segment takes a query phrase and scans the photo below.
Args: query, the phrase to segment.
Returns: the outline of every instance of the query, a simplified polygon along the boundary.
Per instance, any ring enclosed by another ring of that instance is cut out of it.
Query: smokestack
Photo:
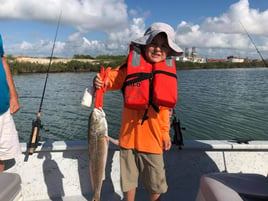
[[[197,56],[196,47],[192,47],[192,57],[196,57]]]
[[[190,53],[189,48],[185,48],[185,57],[188,57],[186,58],[190,57]]]

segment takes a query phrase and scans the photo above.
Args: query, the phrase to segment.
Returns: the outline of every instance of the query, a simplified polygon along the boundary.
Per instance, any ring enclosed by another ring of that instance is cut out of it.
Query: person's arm
[[[18,95],[15,86],[10,69],[9,68],[8,64],[4,58],[5,57],[1,57],[3,65],[6,75],[7,82],[9,87],[10,99],[10,113],[12,114],[16,112],[20,109],[20,103],[19,105]]]
[[[170,129],[170,118],[169,120],[170,113],[169,108],[163,107],[161,107],[159,112],[160,120],[161,124],[160,122],[162,137],[164,151],[165,149],[166,151],[170,149],[172,144],[169,133]]]
[[[97,73],[93,81],[94,86],[98,89],[99,89],[104,85],[108,86],[107,87],[107,91],[118,90],[120,90],[121,89],[125,79],[126,75],[126,68],[122,68],[118,67],[117,68],[110,71],[109,72],[108,78],[105,84],[101,78],[99,73]]]

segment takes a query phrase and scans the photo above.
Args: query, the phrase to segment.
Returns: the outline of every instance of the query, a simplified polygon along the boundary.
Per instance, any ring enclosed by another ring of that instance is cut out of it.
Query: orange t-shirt
[[[163,153],[163,140],[169,140],[170,138],[169,134],[170,126],[170,122],[169,118],[170,114],[169,108],[164,107],[160,107],[159,113],[155,112],[155,110],[151,107],[149,107],[148,112],[148,119],[144,121],[143,125],[141,125],[142,118],[144,114],[145,110],[139,110],[131,109],[124,107],[122,114],[121,127],[119,137],[119,145],[124,148],[129,149],[136,149],[139,151],[151,153],[159,154]],[[107,90],[117,90],[121,89],[125,80],[127,68],[123,68],[119,69],[119,67],[110,71],[108,77],[109,77],[109,81],[107,85]]]

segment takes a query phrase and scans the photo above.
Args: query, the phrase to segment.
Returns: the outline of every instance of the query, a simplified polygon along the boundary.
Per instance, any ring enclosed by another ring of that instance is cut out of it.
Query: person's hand
[[[97,73],[93,81],[93,83],[96,89],[100,89],[104,84],[104,83],[101,77],[100,78],[100,73]]]
[[[166,151],[170,150],[172,144],[170,139],[168,140],[164,140],[163,142],[164,150]]]
[[[97,73],[94,79],[93,78],[93,83],[96,89],[99,89],[103,87],[107,86],[108,82],[109,82],[109,78],[106,79],[105,84],[100,75],[100,73]]]
[[[10,100],[10,113],[13,114],[17,112],[19,109],[20,111],[20,106],[19,101],[17,97],[11,97]]]

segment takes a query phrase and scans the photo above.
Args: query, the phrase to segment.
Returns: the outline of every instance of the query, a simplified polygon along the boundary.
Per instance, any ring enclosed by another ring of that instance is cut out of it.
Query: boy
[[[13,80],[9,67],[6,61],[3,57],[4,53],[1,35],[0,36],[0,57],[1,55],[0,64],[0,92],[1,90],[0,97],[0,172],[4,172],[4,161],[11,159],[21,153],[20,148],[17,131],[11,114],[17,112],[20,108],[18,97]]]
[[[174,32],[173,28],[164,23],[154,23],[148,28],[143,37],[133,41],[130,46],[130,51],[126,63],[115,69],[108,72],[108,79],[105,81],[101,79],[98,73],[94,80],[94,84],[97,89],[103,87],[103,85],[107,86],[107,90],[122,90],[124,97],[124,106],[122,115],[121,126],[119,137],[120,155],[121,179],[122,189],[125,194],[126,201],[134,201],[139,174],[142,178],[142,184],[149,194],[150,201],[160,201],[160,195],[166,192],[167,188],[164,165],[163,154],[163,150],[169,150],[171,147],[171,142],[169,134],[170,125],[169,118],[169,108],[175,106],[177,98],[177,89],[176,70],[174,61],[170,60],[169,65],[167,58],[170,56],[178,56],[183,53],[182,49],[175,44]],[[164,88],[160,85],[164,85],[170,81],[172,81]],[[167,100],[163,101],[164,100],[167,96]]]

